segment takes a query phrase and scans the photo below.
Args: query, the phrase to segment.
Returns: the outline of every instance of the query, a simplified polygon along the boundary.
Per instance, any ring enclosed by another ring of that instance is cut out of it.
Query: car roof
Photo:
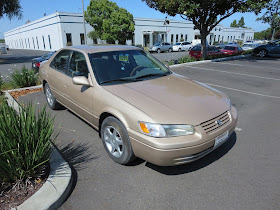
[[[135,50],[141,50],[141,48],[132,46],[118,45],[81,45],[79,46],[74,46],[63,48],[64,49],[70,49],[74,50],[76,49],[81,50],[87,53],[107,52],[114,51],[118,51]]]

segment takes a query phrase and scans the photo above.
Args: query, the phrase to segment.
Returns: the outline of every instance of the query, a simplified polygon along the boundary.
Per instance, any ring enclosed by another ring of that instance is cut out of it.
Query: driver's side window
[[[69,65],[68,71],[67,74],[72,77],[77,76],[84,76],[88,78],[88,73],[89,73],[87,65],[86,60],[83,54],[79,52],[73,51]]]

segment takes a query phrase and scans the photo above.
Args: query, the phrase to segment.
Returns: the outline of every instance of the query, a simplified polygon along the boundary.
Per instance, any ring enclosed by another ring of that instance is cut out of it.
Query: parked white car
[[[172,50],[175,51],[185,51],[189,50],[192,46],[191,42],[177,42],[174,46],[173,44]]]
[[[245,43],[242,48],[244,51],[253,49],[258,46],[260,45],[257,43]]]

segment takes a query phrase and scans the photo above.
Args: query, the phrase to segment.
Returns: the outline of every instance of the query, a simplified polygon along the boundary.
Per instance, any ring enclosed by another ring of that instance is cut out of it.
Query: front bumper
[[[210,134],[206,134],[201,126],[196,126],[197,131],[195,135],[169,138],[152,138],[138,132],[127,129],[129,134],[133,150],[135,155],[143,159],[156,165],[163,166],[170,166],[183,164],[187,163],[192,162],[199,159],[208,154],[218,147],[214,147],[216,137],[229,130],[229,134],[227,140],[229,139],[235,128],[237,123],[237,111],[233,106],[231,110],[230,109],[231,120],[222,127],[216,130]]]

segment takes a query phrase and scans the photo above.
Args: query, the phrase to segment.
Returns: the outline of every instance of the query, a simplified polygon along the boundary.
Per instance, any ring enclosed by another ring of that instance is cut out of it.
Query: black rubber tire
[[[169,48],[168,52],[172,52],[172,50],[173,49]]]
[[[51,109],[56,110],[61,108],[61,106],[57,101],[55,97],[52,93],[50,86],[49,86],[47,82],[44,86],[44,91],[48,105]],[[54,102],[50,103],[47,97],[46,92],[48,91],[49,89],[49,91],[51,95],[50,95],[52,99],[52,101]]]
[[[183,50],[180,48],[177,50],[180,52]]]
[[[128,134],[126,129],[124,125],[119,120],[114,117],[110,116],[111,117],[107,117],[102,123],[100,133],[101,131],[101,137],[103,144],[104,147],[111,159],[118,163],[122,165],[127,165],[134,161],[136,158],[136,157],[133,152],[133,151]],[[121,137],[123,142],[123,146],[122,151],[123,149],[123,154],[118,158],[112,155],[108,149],[104,138],[104,131],[107,126],[111,126],[115,128],[117,130]]]
[[[161,53],[161,50],[159,49],[157,49],[157,53]]]

